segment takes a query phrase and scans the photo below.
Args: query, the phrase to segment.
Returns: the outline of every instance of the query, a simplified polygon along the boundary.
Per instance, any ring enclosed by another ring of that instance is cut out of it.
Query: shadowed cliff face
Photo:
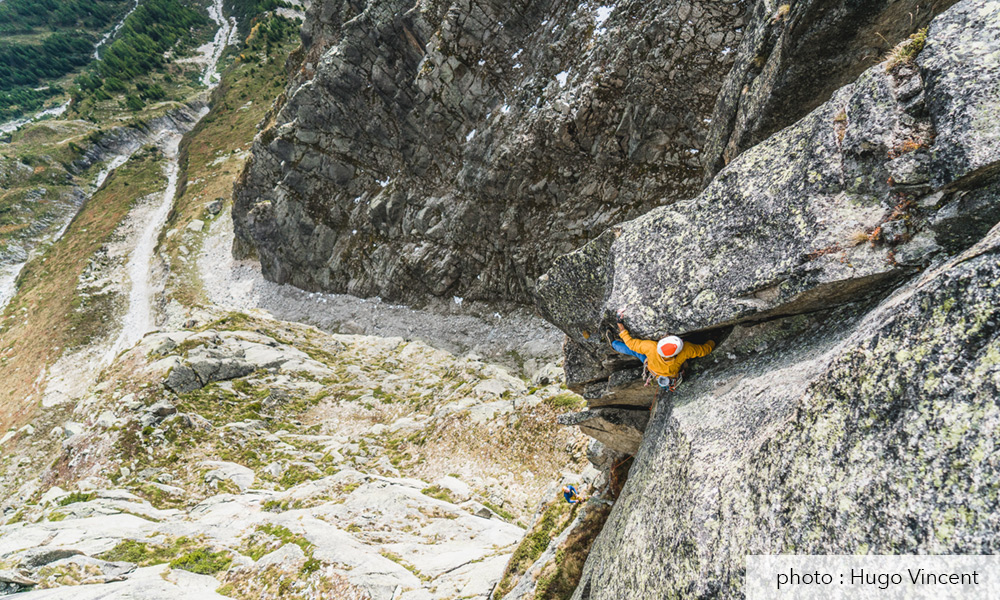
[[[668,332],[712,337],[734,328],[712,355],[692,362],[692,373],[676,393],[660,395],[648,424],[621,428],[622,415],[605,408],[564,417],[609,446],[624,448],[644,429],[626,485],[590,555],[575,598],[741,598],[745,555],[783,553],[993,553],[998,548],[995,483],[1000,475],[996,454],[1000,283],[1000,119],[1000,65],[994,56],[1000,40],[1000,1],[965,0],[933,19],[924,45],[910,48],[913,59],[876,65],[802,119],[735,158],[696,198],[653,210],[555,262],[537,286],[540,310],[567,333],[566,365],[568,385],[584,393],[591,407],[649,405],[653,392],[636,385],[636,365],[613,354],[599,335],[620,308],[634,334],[654,339]]]
[[[701,185],[700,151],[720,83],[730,67],[743,23],[744,2],[625,1],[606,6],[555,1],[516,3],[494,1],[442,3],[396,0],[371,4],[329,1],[316,3],[305,31],[305,58],[285,101],[256,141],[252,159],[236,190],[236,254],[257,253],[267,277],[299,286],[414,301],[431,295],[528,302],[528,288],[554,257],[584,244],[611,224],[637,216],[656,205],[691,195]]]
[[[535,280],[556,257],[583,245],[614,224],[697,194],[706,177],[758,140],[806,114],[950,2],[805,0],[786,10],[772,2],[625,1],[606,3],[395,0],[377,3],[329,0],[315,3],[303,29],[304,48],[291,83],[263,129],[235,194],[236,256],[258,255],[267,278],[303,287],[415,302],[434,296],[528,302]]]
[[[745,31],[734,65],[721,87],[702,156],[708,180],[740,154],[781,129],[790,125],[827,100],[836,90],[853,81],[865,70],[882,60],[888,48],[929,23],[932,17],[954,4],[955,0],[916,1],[912,0],[801,0],[790,3],[758,3]]]

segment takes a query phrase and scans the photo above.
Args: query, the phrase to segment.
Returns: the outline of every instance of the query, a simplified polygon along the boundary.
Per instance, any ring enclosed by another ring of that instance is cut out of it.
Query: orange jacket
[[[674,357],[665,359],[658,354],[656,341],[632,338],[626,330],[621,330],[620,335],[621,339],[630,349],[647,357],[647,368],[656,375],[673,378],[677,377],[684,362],[691,358],[703,357],[711,353],[715,346],[714,341],[709,341],[704,344],[696,344],[685,341],[680,352]]]

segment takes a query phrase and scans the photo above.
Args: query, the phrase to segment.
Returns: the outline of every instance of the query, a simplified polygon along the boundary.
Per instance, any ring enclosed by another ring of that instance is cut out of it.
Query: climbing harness
[[[675,392],[683,380],[684,366],[677,377],[672,378],[665,376],[661,376],[657,375],[648,368],[648,360],[643,362],[643,374],[644,384],[647,388],[654,379],[660,388]]]
[[[683,378],[683,374],[679,373],[677,377],[673,378],[657,375],[648,368],[648,361],[644,361],[643,366],[643,374],[644,384],[647,388],[654,380],[661,389],[666,389],[670,391],[676,391]]]

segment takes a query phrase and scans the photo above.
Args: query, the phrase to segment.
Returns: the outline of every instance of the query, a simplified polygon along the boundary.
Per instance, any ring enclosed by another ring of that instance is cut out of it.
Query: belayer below
[[[652,376],[656,376],[659,386],[674,391],[681,381],[681,369],[688,359],[706,356],[714,350],[715,342],[710,340],[703,344],[685,342],[676,336],[668,336],[656,341],[632,338],[619,316],[618,327],[621,340],[612,340],[611,345],[614,350],[624,355],[631,356],[643,361],[645,368]]]
[[[574,486],[570,485],[565,485],[562,489],[563,496],[568,503],[573,504],[583,501],[578,495],[577,491]]]

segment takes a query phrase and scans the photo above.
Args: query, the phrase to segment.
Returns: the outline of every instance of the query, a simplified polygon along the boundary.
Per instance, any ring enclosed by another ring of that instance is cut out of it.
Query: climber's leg
[[[646,360],[646,356],[634,351],[628,347],[625,343],[619,340],[616,340],[611,343],[613,349],[622,354],[634,357],[643,362]]]

